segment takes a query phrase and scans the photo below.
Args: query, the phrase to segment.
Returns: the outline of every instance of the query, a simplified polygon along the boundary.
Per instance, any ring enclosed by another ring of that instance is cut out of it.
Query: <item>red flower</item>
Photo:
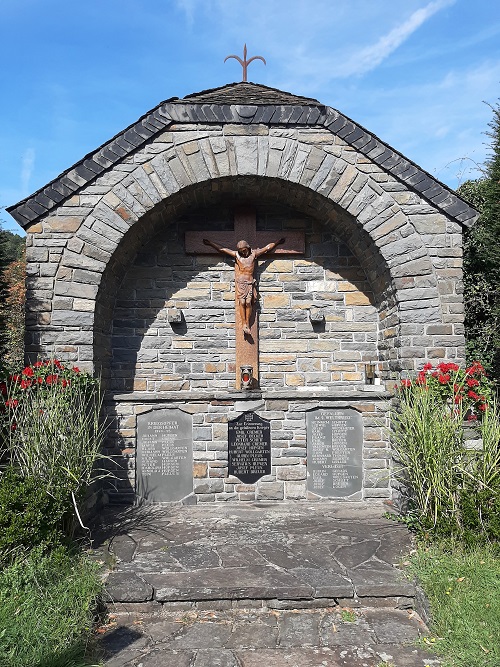
[[[32,383],[30,380],[21,380],[21,381],[20,385],[21,389],[26,389],[30,387]]]
[[[11,407],[17,407],[17,406],[19,402],[17,399],[10,399],[6,401],[5,405],[10,408]]]
[[[475,387],[479,385],[480,384],[478,380],[474,378],[468,378],[466,381],[468,387]]]
[[[14,423],[12,423],[11,427],[11,431],[15,431],[17,429],[17,425],[14,421]]]
[[[67,379],[62,379],[61,383],[63,388],[64,388],[70,385],[70,381],[66,380]]]
[[[420,386],[425,385],[427,380],[427,377],[425,372],[421,371],[422,372],[419,372],[416,380],[416,384]]]
[[[471,390],[470,389],[467,393],[467,395],[468,397],[474,399],[476,402],[480,398],[478,394]]]
[[[43,379],[42,377],[38,377],[36,380],[38,384],[42,384],[44,380]]]
[[[466,375],[481,375],[485,374],[485,370],[481,363],[477,361],[476,361],[467,369],[466,370]]]
[[[401,387],[402,387],[406,388],[411,387],[411,380],[407,379],[402,379],[401,382]]]
[[[80,373],[80,369],[78,367],[74,366],[72,369],[72,371],[76,373]]]
[[[50,385],[57,383],[58,379],[58,375],[48,375],[46,378],[46,382],[49,386]]]
[[[477,415],[476,415],[472,413],[469,415],[468,415],[467,419],[469,422],[473,421],[477,421]]]
[[[31,367],[27,367],[23,369],[22,374],[23,375],[30,377],[34,375],[34,372],[32,368]]]
[[[1,382],[0,385],[0,393],[5,396],[6,394],[7,396],[7,386],[5,382]]]
[[[423,366],[423,371],[426,372],[430,370],[432,370],[433,366],[432,363],[428,362]]]
[[[35,368],[39,368],[43,366],[43,362],[39,361],[37,361],[37,362],[33,364],[34,369]]]
[[[447,384],[450,380],[451,378],[449,374],[443,374],[438,377],[438,380],[440,384]]]
[[[463,399],[463,396],[460,394],[456,394],[454,399],[454,403],[457,404],[461,403]]]
[[[62,365],[60,361],[56,359],[55,359],[53,363],[55,367],[60,368],[62,368]]]
[[[21,379],[19,375],[12,375],[8,378],[12,381],[17,382]]]
[[[487,408],[488,407],[486,403],[483,403],[478,406],[480,411],[485,412]]]
[[[448,363],[442,362],[438,364],[437,368],[443,373],[447,373],[451,371],[453,372],[457,372],[459,370],[459,366],[456,364],[452,362]]]

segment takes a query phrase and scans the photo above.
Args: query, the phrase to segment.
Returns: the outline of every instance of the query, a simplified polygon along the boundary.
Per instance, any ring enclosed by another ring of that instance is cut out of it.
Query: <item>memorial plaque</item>
[[[136,480],[138,496],[151,502],[169,502],[181,500],[193,491],[192,420],[192,416],[177,409],[162,409],[142,414],[137,417],[137,443]]]
[[[307,487],[310,492],[325,497],[345,497],[360,491],[362,487],[362,451],[363,435],[362,416],[353,409],[331,409],[319,409],[308,412],[306,417],[307,433]]]
[[[229,475],[233,475],[246,484],[253,484],[263,476],[271,474],[271,449],[270,422],[251,412],[247,412],[228,423],[228,467]]]

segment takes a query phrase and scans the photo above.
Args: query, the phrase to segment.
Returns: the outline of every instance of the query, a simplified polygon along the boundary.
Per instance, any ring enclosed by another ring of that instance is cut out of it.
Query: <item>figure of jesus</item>
[[[254,277],[255,268],[257,263],[256,260],[263,255],[272,251],[280,244],[285,243],[285,237],[262,248],[252,250],[248,242],[242,240],[237,243],[236,251],[222,247],[207,239],[203,239],[204,244],[212,247],[220,253],[229,255],[235,259],[235,280],[236,302],[245,335],[251,334],[250,325],[250,321],[254,306],[257,299],[256,281]]]

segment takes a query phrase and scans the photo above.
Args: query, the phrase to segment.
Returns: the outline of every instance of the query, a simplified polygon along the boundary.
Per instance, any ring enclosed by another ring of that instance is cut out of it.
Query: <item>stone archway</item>
[[[352,164],[352,153],[339,146],[336,158],[324,149],[288,139],[260,141],[261,137],[228,137],[221,135],[168,146],[164,151],[154,143],[133,159],[139,166],[130,165],[129,173],[97,199],[92,211],[83,221],[64,253],[57,277],[63,278],[78,269],[86,271],[90,284],[99,290],[103,274],[110,275],[129,254],[128,243],[118,250],[123,238],[139,223],[138,237],[151,234],[160,220],[171,219],[182,209],[197,202],[209,184],[209,190],[220,188],[249,188],[251,183],[272,183],[271,189],[301,207],[314,210],[334,222],[338,236],[349,237],[349,245],[358,256],[364,256],[363,261],[372,284],[380,283],[380,266],[389,271],[390,281],[385,277],[374,291],[392,298],[387,314],[387,330],[394,329],[393,324],[442,323],[440,301],[435,272],[426,247],[410,215],[404,212],[396,197],[381,187],[374,176],[380,176],[380,169],[365,172]],[[393,371],[409,365],[407,358],[425,356],[425,348],[434,345],[430,340],[419,345],[424,354],[405,354],[400,348],[391,364]],[[54,311],[51,323],[57,325],[65,322],[70,315],[62,309]],[[86,322],[93,325],[92,312],[87,310]],[[96,304],[96,313],[101,313],[105,301]]]

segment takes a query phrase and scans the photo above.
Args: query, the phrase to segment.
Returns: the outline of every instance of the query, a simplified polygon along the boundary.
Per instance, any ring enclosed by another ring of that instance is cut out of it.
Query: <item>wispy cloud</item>
[[[446,7],[454,4],[456,0],[435,0],[424,7],[417,10],[412,13],[409,18],[383,36],[374,44],[366,47],[351,57],[343,66],[344,76],[351,76],[355,74],[362,74],[374,69],[379,65],[410,37],[414,32],[436,13]]]
[[[27,148],[24,152],[22,158],[21,171],[20,175],[21,185],[21,189],[24,197],[29,194],[29,186],[34,167],[35,161],[35,152],[34,148]]]
[[[176,0],[176,5],[185,15],[188,26],[191,27],[193,26],[195,18],[195,12],[198,8],[198,0]]]

